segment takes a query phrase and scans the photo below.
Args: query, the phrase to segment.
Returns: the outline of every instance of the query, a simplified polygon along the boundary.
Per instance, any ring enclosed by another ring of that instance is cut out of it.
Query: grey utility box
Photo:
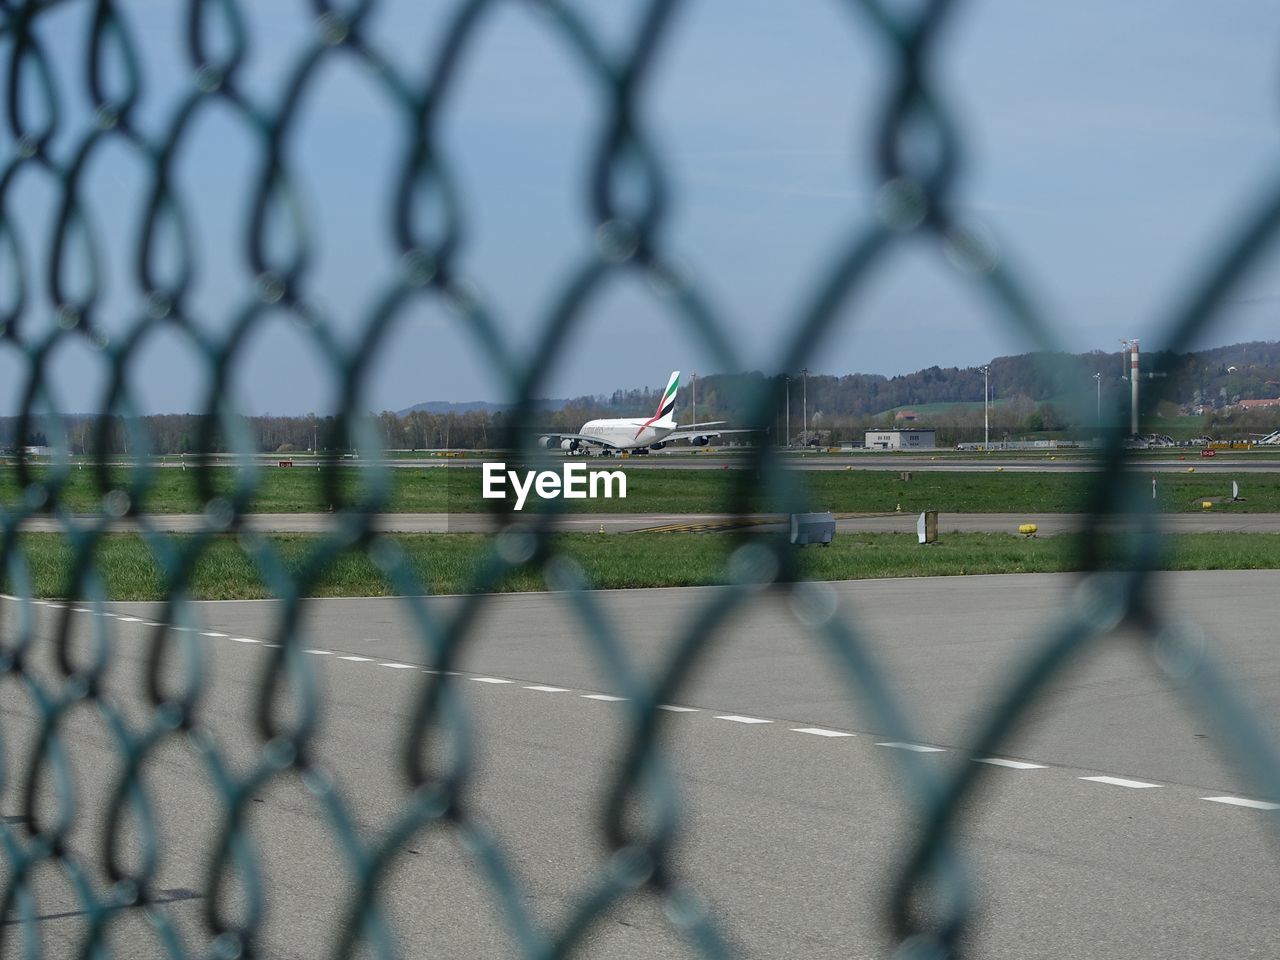
[[[790,542],[795,545],[807,545],[813,543],[819,543],[825,546],[830,544],[835,535],[835,518],[831,512],[823,513],[804,513],[791,515]]]
[[[920,514],[917,523],[918,543],[923,544],[938,542],[938,511],[925,511]]]

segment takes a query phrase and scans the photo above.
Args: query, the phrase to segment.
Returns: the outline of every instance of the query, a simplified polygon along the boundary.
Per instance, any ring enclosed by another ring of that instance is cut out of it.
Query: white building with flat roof
[[[871,430],[866,432],[865,447],[870,450],[936,449],[936,432],[932,429],[888,429],[884,430]]]

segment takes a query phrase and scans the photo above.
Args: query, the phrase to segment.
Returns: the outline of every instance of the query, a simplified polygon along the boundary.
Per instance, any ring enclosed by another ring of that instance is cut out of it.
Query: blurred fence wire
[[[556,0],[436,2],[441,42],[412,72],[387,57],[365,28],[381,7],[376,0],[298,4],[311,32],[267,97],[243,82],[250,41],[245,0],[186,0],[182,34],[161,38],[132,28],[127,4],[106,0],[2,0],[0,30],[7,137],[0,150],[0,348],[21,364],[19,438],[63,415],[50,384],[59,353],[70,342],[91,350],[108,371],[97,429],[136,422],[138,356],[159,333],[180,336],[210,374],[192,468],[205,512],[198,535],[170,538],[147,524],[156,471],[144,430],[130,434],[128,470],[93,461],[100,509],[73,524],[63,494],[77,466],[61,448],[46,469],[17,452],[18,497],[0,507],[0,566],[11,593],[0,635],[0,701],[36,716],[35,742],[5,742],[0,757],[1,945],[29,957],[43,956],[34,877],[49,868],[64,875],[87,922],[78,955],[95,957],[128,907],[145,908],[160,955],[236,957],[262,953],[262,868],[245,824],[252,794],[277,778],[300,777],[315,796],[346,859],[352,883],[334,956],[397,953],[381,890],[406,837],[434,829],[460,834],[501,911],[520,957],[567,957],[609,908],[631,896],[657,897],[694,956],[732,956],[729,937],[670,855],[682,826],[679,783],[661,746],[662,711],[715,641],[717,624],[744,598],[766,589],[792,594],[822,615],[799,624],[829,655],[877,731],[911,741],[913,718],[863,641],[858,614],[798,577],[785,542],[761,535],[742,539],[726,564],[724,589],[684,626],[655,681],[635,671],[583,574],[557,553],[548,527],[499,535],[466,600],[444,614],[430,604],[407,559],[373,528],[391,489],[387,469],[371,466],[353,494],[332,462],[320,474],[334,517],[299,573],[289,574],[266,538],[245,538],[282,610],[256,694],[256,759],[237,770],[201,719],[205,678],[190,597],[192,570],[217,537],[238,531],[262,478],[250,461],[229,490],[214,478],[213,437],[251,453],[229,392],[248,339],[271,315],[288,314],[318,349],[338,398],[336,430],[371,444],[362,416],[375,352],[424,300],[445,306],[510,392],[515,442],[530,447],[553,360],[589,321],[597,293],[624,277],[643,277],[654,298],[723,369],[741,368],[731,328],[669,249],[665,231],[672,204],[663,158],[651,137],[645,95],[684,2],[644,0],[624,45],[607,45],[574,5]],[[564,922],[549,928],[534,917],[501,842],[471,814],[476,741],[452,676],[493,586],[513,569],[533,567],[571,600],[590,650],[626,699],[630,731],[598,823],[608,854]],[[564,277],[527,350],[518,349],[462,267],[467,215],[441,125],[460,73],[496,10],[529,7],[603,104],[582,190],[590,211],[590,248]],[[963,134],[936,79],[938,55],[964,2],[848,0],[835,5],[883,45],[887,73],[875,136],[860,146],[874,162],[875,207],[851,206],[844,238],[825,252],[798,311],[775,324],[781,370],[799,370],[825,335],[848,325],[848,304],[907,243],[924,239],[988,304],[990,319],[1049,351],[1059,340],[1008,257],[962,217]],[[318,763],[313,750],[323,697],[305,648],[301,605],[330,561],[349,550],[366,551],[402,596],[429,666],[401,740],[397,817],[376,839],[361,838],[341,784]],[[395,256],[357,337],[343,341],[313,293],[316,240],[289,149],[306,97],[336,62],[359,64],[404,133],[382,219]],[[996,752],[1060,670],[1125,621],[1165,656],[1195,661],[1190,695],[1233,735],[1227,740],[1264,795],[1280,797],[1280,766],[1260,731],[1189,630],[1162,621],[1150,573],[1158,547],[1151,523],[1120,563],[1103,549],[1101,529],[1109,514],[1128,508],[1120,481],[1125,454],[1116,430],[1093,496],[1077,593],[987,715],[973,752]],[[921,827],[902,850],[884,916],[902,958],[958,956],[975,909],[974,885],[952,831],[957,814],[985,771],[975,763],[940,772],[906,752],[896,758]],[[254,144],[242,250],[246,271],[229,324],[204,326],[194,284],[201,261],[176,167],[202,115],[216,108]],[[179,931],[155,879],[165,852],[144,775],[151,757],[178,738],[193,746],[217,782],[221,822],[201,893],[204,942]],[[73,642],[73,606],[97,607],[106,597],[95,548],[120,516],[134,517],[163,570],[167,598],[148,636],[146,699],[131,712],[103,692],[116,641],[102,624],[87,644]],[[1183,350],[1209,326],[1280,224],[1280,172],[1216,251],[1166,323],[1163,348]],[[88,706],[106,718],[122,763],[103,836],[77,836],[76,774],[64,741],[69,715]],[[65,518],[71,598],[47,633],[38,629],[23,531],[34,516]],[[124,151],[145,174],[145,204],[100,236],[86,171],[107,151]],[[730,509],[789,508],[803,501],[773,447],[761,443],[737,478]],[[140,44],[168,43],[186,70],[162,124],[140,123]],[[133,319],[122,335],[107,336],[102,320],[104,247],[129,234]],[[37,246],[15,226],[14,205],[35,180],[53,193],[48,245]],[[50,31],[81,61],[79,87],[68,86],[53,61]],[[754,401],[754,423],[769,423],[782,399],[767,382]],[[105,876],[86,867],[86,839],[101,852]],[[53,679],[31,668],[52,651]],[[233,876],[244,907],[228,907]]]

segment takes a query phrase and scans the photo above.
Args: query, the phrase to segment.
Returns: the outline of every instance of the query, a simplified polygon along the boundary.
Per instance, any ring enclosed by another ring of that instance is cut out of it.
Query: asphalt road
[[[815,470],[874,470],[878,471],[929,470],[944,472],[969,472],[1000,467],[1009,472],[1096,472],[1104,465],[1098,457],[1063,452],[969,455],[943,450],[933,453],[901,453],[791,454],[781,457],[778,462],[790,469]],[[1280,452],[1223,453],[1213,458],[1201,458],[1194,448],[1183,456],[1145,456],[1137,452],[1130,461],[1130,468],[1139,472],[1184,472],[1191,465],[1199,472],[1218,473],[1280,472]],[[629,469],[638,468],[709,470],[741,467],[747,460],[741,449],[722,453],[663,452],[642,456],[591,458],[590,462],[621,464]],[[482,460],[474,456],[459,459],[394,457],[377,460],[345,460],[343,466],[359,467],[375,464],[401,469],[427,469],[476,467]],[[151,466],[182,469],[186,464],[178,458],[152,461]],[[214,461],[219,466],[232,466],[238,461],[229,454]],[[274,466],[279,456],[255,458],[264,466]],[[484,459],[503,460],[503,451],[494,451]],[[304,457],[294,461],[299,469],[312,464]],[[121,460],[116,466],[128,466],[130,462]],[[553,451],[550,456],[568,458]]]
[[[685,827],[678,860],[679,874],[711,908],[744,957],[858,958],[888,955],[883,908],[889,878],[915,825],[896,761],[908,756],[936,774],[973,761],[963,751],[977,722],[1063,606],[1072,602],[1076,579],[1063,575],[848,582],[831,586],[845,616],[856,616],[914,724],[911,753],[887,742],[861,695],[845,686],[824,650],[778,599],[762,595],[721,625],[712,654],[671,702],[690,710],[666,713],[664,746],[678,773]],[[1245,777],[1223,760],[1221,733],[1185,706],[1185,680],[1169,676],[1123,632],[1056,682],[998,758],[1019,766],[983,764],[987,785],[964,809],[962,837],[974,866],[980,909],[971,955],[996,958],[1273,956],[1280,935],[1273,812],[1205,797],[1258,799]],[[459,669],[478,765],[467,808],[489,826],[523,885],[520,901],[543,928],[560,924],[607,863],[599,832],[601,794],[615,768],[630,709],[560,595],[528,594],[490,597]],[[429,661],[398,599],[311,601],[303,624],[306,658],[324,692],[325,713],[316,756],[332,774],[364,842],[386,829],[408,794],[399,775],[400,739]],[[323,808],[304,784],[285,776],[255,792],[249,820],[266,875],[265,956],[322,956],[345,906],[348,868]],[[407,840],[383,894],[402,956],[516,956],[472,852],[444,833]],[[1274,643],[1274,603],[1280,572],[1162,574],[1170,615],[1204,624],[1213,653],[1237,679],[1258,723],[1272,731],[1280,720],[1280,657]],[[231,770],[243,773],[260,748],[250,720],[258,683],[280,607],[272,602],[199,603],[204,633],[188,635],[204,659],[209,683],[201,714]],[[190,742],[177,736],[148,769],[156,816],[163,825],[161,885],[173,899],[164,909],[198,953],[206,948],[203,861],[216,819],[209,776]],[[603,592],[594,595],[637,673],[651,676],[671,655],[672,641],[718,588]],[[118,764],[112,738],[96,711],[72,712],[63,728],[83,805],[72,839],[96,881],[102,806]],[[691,957],[659,903],[636,897],[613,910],[594,927],[582,957]],[[74,613],[78,627],[106,626],[116,654],[106,687],[136,724],[148,604],[110,606],[110,616]],[[47,871],[37,886],[40,925],[50,956],[69,956],[84,924],[63,880]],[[17,683],[0,685],[0,734],[11,763],[31,743],[31,700]],[[149,925],[127,910],[116,921],[118,956],[158,956]],[[16,816],[16,775],[0,798],[0,815]],[[31,657],[29,679],[48,674],[47,654]],[[40,605],[34,610],[41,632],[60,611]],[[441,615],[461,601],[442,597],[428,606]]]
[[[620,533],[643,531],[677,531],[714,532],[749,526],[762,530],[786,529],[788,522],[784,515],[738,514],[587,513],[562,515],[556,525],[565,532]],[[1017,533],[1021,523],[1036,523],[1039,536],[1082,530],[1086,514],[1009,513],[939,514],[940,532],[990,532]],[[1231,514],[1207,512],[1198,514],[1167,514],[1160,517],[1161,528],[1170,533],[1244,532],[1280,533],[1280,513]],[[490,532],[495,529],[493,517],[485,514],[392,513],[378,515],[373,522],[375,529],[389,533],[435,533]],[[335,528],[333,515],[299,513],[295,514],[250,514],[243,516],[244,527],[266,533],[322,534]],[[918,513],[856,515],[837,514],[838,532],[915,532]],[[151,514],[145,519],[148,528],[165,532],[190,533],[204,529],[208,521],[202,514]],[[59,532],[64,529],[61,519],[35,516],[24,521],[23,530],[35,533]],[[112,527],[121,532],[138,529],[134,521],[121,521]],[[1118,520],[1111,525],[1118,530],[1130,525]],[[73,524],[90,522],[88,518],[72,519]]]
[[[1062,454],[961,456],[943,452],[939,454],[822,454],[783,457],[780,462],[790,469],[809,470],[843,470],[847,469],[884,471],[925,470],[944,472],[969,472],[999,468],[1007,472],[1058,473],[1098,472],[1104,463],[1098,458]],[[1142,473],[1182,473],[1190,466],[1203,473],[1280,472],[1280,457],[1267,454],[1251,454],[1247,456],[1202,458],[1193,450],[1184,460],[1160,458],[1133,458],[1129,465],[1132,470]],[[693,457],[629,457],[623,462],[628,468],[705,469],[731,469],[742,464],[741,455],[708,455]],[[421,461],[388,461],[393,466],[406,468],[422,462]],[[437,461],[436,465],[447,465],[450,461]]]

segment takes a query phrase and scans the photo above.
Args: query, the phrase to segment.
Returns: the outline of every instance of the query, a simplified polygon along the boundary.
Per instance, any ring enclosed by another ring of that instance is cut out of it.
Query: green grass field
[[[840,535],[829,548],[808,547],[798,553],[799,572],[805,579],[828,580],[913,576],[1071,571],[1079,568],[1076,537],[1028,539],[998,534],[953,534],[930,546],[920,546],[910,534]],[[555,551],[577,562],[593,587],[620,588],[699,585],[721,583],[734,540],[725,536],[669,533],[624,535],[565,534],[555,537]],[[493,546],[492,538],[477,534],[399,536],[395,539],[424,590],[438,595],[472,590],[482,560]],[[1280,534],[1197,534],[1168,537],[1164,569],[1280,569]],[[274,595],[267,579],[236,537],[219,537],[203,553],[188,584],[196,599],[264,598]],[[133,535],[110,535],[99,544],[95,558],[109,600],[159,600],[167,596],[161,570],[144,541]],[[397,592],[364,551],[344,552],[327,565],[308,593],[315,596],[381,596]],[[20,543],[36,597],[68,597],[67,573],[74,555],[64,537],[55,534],[26,534]],[[284,572],[296,577],[322,542],[317,537],[275,536],[266,541]],[[498,592],[545,589],[539,569],[514,573],[492,587]],[[5,582],[2,589],[12,593],[15,585]]]
[[[841,512],[919,511],[932,508],[943,512],[1075,512],[1084,508],[1085,499],[1098,478],[1096,474],[1013,471],[997,472],[991,469],[960,472],[913,470],[910,482],[901,481],[897,472],[858,469],[798,471],[811,509]],[[677,470],[645,467],[628,471],[628,499],[565,501],[574,512],[650,513],[709,513],[729,510],[731,485],[741,475],[729,470]],[[473,467],[454,469],[394,469],[375,471],[343,467],[338,476],[340,495],[359,502],[363,483],[381,475],[389,485],[389,499],[380,507],[388,512],[465,513],[482,511],[488,503],[480,498],[480,471]],[[325,512],[335,503],[321,487],[321,476],[316,470],[269,467],[252,476],[225,467],[209,470],[213,492],[227,494],[238,481],[251,484],[250,512],[284,513]],[[205,507],[194,470],[153,470],[140,501],[151,513],[197,513]],[[1231,474],[1177,473],[1159,474],[1156,494],[1161,511],[1195,512],[1204,498],[1229,496]],[[1213,509],[1228,512],[1280,512],[1280,473],[1242,473],[1238,476],[1245,502],[1219,504]],[[101,511],[105,499],[91,470],[72,470],[56,493],[57,503],[73,512]],[[32,493],[19,489],[13,467],[0,468],[0,503],[10,507]],[[1128,480],[1133,494],[1149,501],[1152,475],[1135,471]],[[782,508],[761,495],[753,507],[768,511]],[[115,470],[111,482],[128,489],[129,474]],[[625,461],[607,465],[626,469]]]

